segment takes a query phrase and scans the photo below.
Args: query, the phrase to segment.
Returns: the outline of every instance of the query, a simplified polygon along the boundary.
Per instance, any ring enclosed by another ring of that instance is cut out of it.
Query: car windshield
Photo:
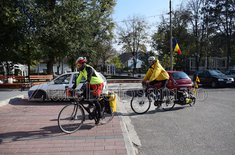
[[[182,72],[174,72],[172,75],[175,80],[182,79],[190,79],[188,75],[186,73]]]
[[[230,70],[230,74],[235,74],[235,70]]]
[[[210,74],[215,76],[223,74],[223,73],[218,70],[209,70],[209,72]]]

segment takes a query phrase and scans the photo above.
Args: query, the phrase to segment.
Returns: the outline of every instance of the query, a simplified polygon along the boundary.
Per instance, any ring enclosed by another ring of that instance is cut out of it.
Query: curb
[[[121,118],[121,128],[123,132],[123,135],[128,155],[137,155],[138,153],[138,147],[142,146],[141,145],[141,143],[137,134],[135,130],[134,131],[134,127],[131,123],[131,121],[129,117],[130,116],[125,116],[119,115],[117,116]],[[117,105],[118,111],[120,111],[124,113],[127,113],[124,107],[121,105],[119,104],[122,104],[119,97],[117,97],[118,100]]]
[[[0,107],[5,105],[9,104],[10,100],[14,99],[15,98],[24,98],[24,95],[17,95],[19,96],[15,96],[4,100],[0,101]]]

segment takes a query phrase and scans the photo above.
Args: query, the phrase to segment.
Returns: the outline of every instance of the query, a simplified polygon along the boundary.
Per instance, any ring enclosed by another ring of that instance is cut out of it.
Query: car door
[[[211,75],[209,72],[210,71],[204,71],[205,83],[206,85],[210,86],[213,80],[213,79]]]
[[[72,85],[71,83],[69,87],[71,88],[74,84],[75,84],[76,80],[79,75],[79,73],[74,73],[71,81]],[[80,83],[77,87],[77,89],[80,89],[83,83],[86,81],[84,77],[83,77]]]
[[[57,100],[55,99],[62,99],[66,96],[65,93],[65,88],[69,86],[71,81],[72,74],[68,73],[70,74],[64,74],[58,77],[49,83],[48,88],[48,93],[47,91],[49,98]]]
[[[200,80],[200,84],[205,85],[209,82],[208,81],[206,74],[206,71],[199,71],[198,74],[198,76]]]

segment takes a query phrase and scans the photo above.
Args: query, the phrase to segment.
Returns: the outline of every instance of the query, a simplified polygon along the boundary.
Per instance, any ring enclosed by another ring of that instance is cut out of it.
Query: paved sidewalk
[[[12,154],[23,155],[73,155],[133,155],[132,144],[129,140],[127,131],[123,122],[121,116],[115,116],[111,122],[105,125],[96,126],[93,121],[86,120],[84,126],[78,131],[72,134],[65,134],[61,132],[57,124],[57,116],[62,107],[68,103],[44,102],[28,102],[27,99],[15,98],[10,100],[8,104],[0,107],[0,155],[10,155]]]

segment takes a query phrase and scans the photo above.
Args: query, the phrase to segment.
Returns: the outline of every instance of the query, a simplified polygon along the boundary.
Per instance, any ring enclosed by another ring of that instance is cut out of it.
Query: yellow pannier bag
[[[108,94],[110,107],[111,107],[113,112],[116,112],[117,111],[116,98],[116,94],[112,92],[109,92]]]

